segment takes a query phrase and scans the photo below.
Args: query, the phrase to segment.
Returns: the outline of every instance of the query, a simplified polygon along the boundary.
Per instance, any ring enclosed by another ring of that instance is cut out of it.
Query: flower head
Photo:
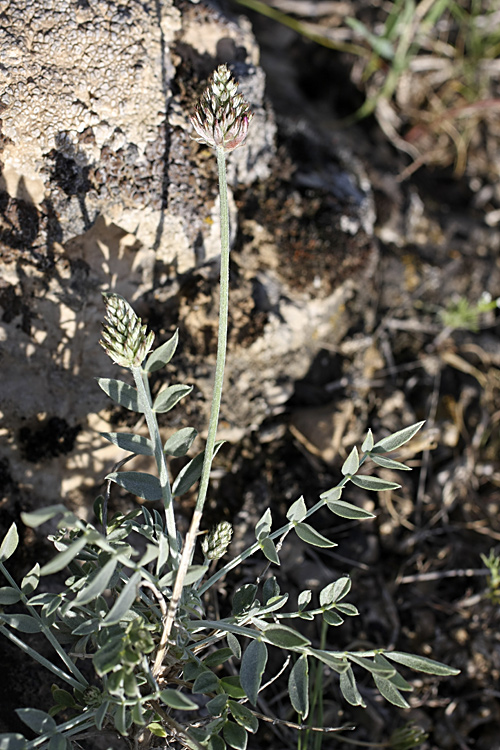
[[[228,521],[222,521],[217,524],[202,541],[202,549],[206,558],[210,560],[216,560],[221,558],[225,553],[230,543],[233,531],[232,526]]]
[[[238,85],[232,77],[226,65],[221,65],[214,71],[209,85],[202,94],[196,108],[195,115],[190,118],[192,124],[198,136],[194,139],[213,148],[222,147],[225,152],[230,152],[243,143],[248,133],[248,127],[253,115],[248,104],[241,94],[237,93]]]
[[[136,314],[133,309],[124,298],[117,294],[103,294],[106,306],[106,316],[103,324],[102,337],[99,342],[106,352],[115,363],[124,367],[140,366],[153,345],[154,337],[154,332],[147,333],[147,327]]]

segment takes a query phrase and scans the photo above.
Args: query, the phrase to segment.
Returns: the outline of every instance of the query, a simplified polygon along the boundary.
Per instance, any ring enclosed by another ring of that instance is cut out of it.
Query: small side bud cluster
[[[230,543],[233,531],[232,526],[229,522],[223,521],[217,524],[202,541],[202,549],[206,558],[210,560],[218,560],[224,555]]]
[[[104,294],[106,309],[106,315],[103,325],[102,338],[99,342],[111,359],[117,364],[124,367],[140,366],[152,347],[154,339],[154,332],[147,333],[147,326],[142,324],[142,320],[137,316],[133,309],[124,298],[116,294]]]
[[[195,115],[190,118],[192,125],[199,137],[194,139],[213,148],[222,147],[225,152],[230,152],[243,143],[247,136],[249,124],[253,116],[248,104],[241,94],[237,93],[238,85],[232,77],[226,65],[220,65],[213,74],[210,84],[203,93],[196,108]]]

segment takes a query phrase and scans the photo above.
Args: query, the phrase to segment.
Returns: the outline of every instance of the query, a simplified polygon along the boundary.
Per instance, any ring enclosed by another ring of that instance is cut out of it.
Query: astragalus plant
[[[226,351],[229,273],[229,232],[225,156],[244,141],[252,115],[225,65],[218,67],[191,121],[201,142],[216,150],[219,174],[221,219],[220,308],[217,361],[206,448],[188,461],[172,482],[168,457],[186,456],[196,437],[195,429],[182,428],[163,443],[156,416],[169,411],[191,392],[191,386],[175,383],[165,386],[153,400],[147,379],[171,360],[178,344],[178,333],[154,350],[154,338],[125,299],[114,293],[104,295],[106,310],[101,343],[113,361],[131,374],[129,381],[101,378],[97,383],[116,404],[143,416],[150,437],[132,433],[104,433],[102,437],[129,454],[106,479],[109,488],[116,484],[152,505],[107,518],[107,493],[95,501],[96,524],[82,520],[61,504],[23,514],[23,523],[35,528],[50,520],[57,555],[45,566],[34,565],[18,586],[4,565],[19,544],[16,526],[11,526],[0,547],[0,570],[8,583],[0,589],[0,633],[45,667],[54,680],[54,707],[47,713],[35,708],[20,708],[17,713],[36,737],[30,740],[17,733],[0,735],[1,750],[44,748],[55,750],[94,746],[96,732],[117,731],[132,748],[177,746],[223,750],[227,747],[244,750],[262,718],[259,694],[273,675],[265,674],[269,648],[288,653],[287,668],[281,674],[300,725],[309,713],[309,665],[313,659],[338,676],[341,691],[348,704],[365,706],[356,682],[356,670],[368,670],[382,696],[401,708],[409,706],[403,694],[412,687],[397,671],[401,666],[437,675],[454,675],[457,671],[430,659],[395,651],[327,651],[302,633],[299,621],[319,618],[334,628],[359,612],[347,599],[352,582],[346,575],[330,583],[316,595],[309,590],[301,591],[295,610],[269,569],[280,564],[279,551],[290,534],[319,549],[336,546],[308,522],[322,507],[345,519],[365,519],[372,515],[341,498],[349,482],[368,490],[394,489],[400,485],[359,472],[367,464],[404,470],[408,467],[387,456],[405,444],[422,427],[420,422],[375,442],[369,431],[359,451],[355,446],[341,468],[342,479],[309,509],[301,496],[289,507],[286,524],[275,529],[269,507],[255,526],[255,540],[247,549],[218,568],[212,564],[225,555],[233,532],[229,523],[221,523],[204,536],[199,533],[212,461],[220,445],[216,439]],[[232,614],[220,619],[207,619],[205,606],[210,588],[251,555],[262,555],[265,571],[255,583],[246,583],[232,592]],[[189,529],[183,538],[179,532],[174,501],[199,482],[197,501]],[[59,593],[37,593],[41,576],[68,572]],[[120,469],[134,456],[153,456],[156,473]],[[24,634],[42,633],[50,643],[52,656],[40,655]]]

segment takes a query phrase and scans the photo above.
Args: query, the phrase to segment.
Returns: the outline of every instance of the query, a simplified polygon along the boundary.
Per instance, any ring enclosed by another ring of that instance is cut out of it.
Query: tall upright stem
[[[147,374],[139,367],[131,367],[138,393],[139,402],[143,411],[153,445],[154,455],[157,466],[162,493],[166,522],[166,527],[170,548],[170,553],[175,566],[178,559],[178,549],[175,518],[173,508],[173,503],[166,459],[156,416],[152,408],[152,403]]]
[[[217,149],[217,156],[220,204],[221,261],[220,262],[220,293],[217,356],[212,401],[204,460],[197,501],[195,510],[201,515],[207,495],[211,465],[213,460],[222,394],[227,344],[228,311],[229,297],[229,219],[227,185],[225,151],[220,145]]]
[[[198,495],[189,530],[185,539],[172,595],[160,642],[153,667],[153,675],[157,676],[161,668],[180,599],[187,571],[191,562],[208,489],[211,466],[213,460],[222,394],[227,344],[228,309],[229,297],[229,219],[225,152],[223,146],[218,146],[216,151],[218,167],[220,204],[221,255],[220,268],[220,294],[217,354],[212,401],[204,459]]]

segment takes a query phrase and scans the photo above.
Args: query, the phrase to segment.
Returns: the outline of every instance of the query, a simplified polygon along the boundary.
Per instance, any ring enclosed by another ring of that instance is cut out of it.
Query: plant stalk
[[[166,459],[156,416],[152,408],[152,402],[146,373],[139,367],[131,367],[138,393],[139,401],[144,414],[154,449],[154,455],[157,466],[165,513],[167,535],[169,540],[170,552],[174,565],[177,564],[179,552],[178,548],[176,527],[171,490]]]
[[[220,208],[221,257],[220,266],[220,294],[217,355],[211,408],[206,445],[198,495],[189,530],[186,536],[169,607],[153,668],[153,676],[158,676],[164,658],[178,606],[182,593],[185,578],[192,559],[208,489],[211,466],[214,454],[222,394],[226,356],[229,296],[229,217],[225,152],[223,146],[218,146],[216,151],[217,157],[219,184]]]

